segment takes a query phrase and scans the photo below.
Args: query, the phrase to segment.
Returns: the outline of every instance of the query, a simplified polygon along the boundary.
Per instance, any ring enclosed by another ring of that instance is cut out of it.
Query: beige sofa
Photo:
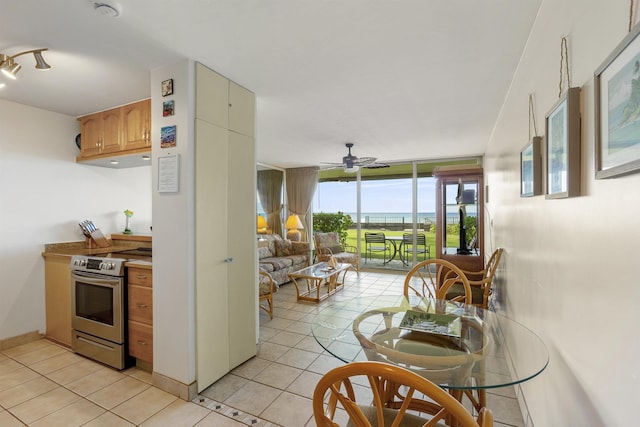
[[[284,283],[289,282],[288,273],[307,267],[309,263],[310,246],[308,242],[294,242],[287,240],[276,234],[259,235],[258,248],[259,270],[269,273],[277,286]]]

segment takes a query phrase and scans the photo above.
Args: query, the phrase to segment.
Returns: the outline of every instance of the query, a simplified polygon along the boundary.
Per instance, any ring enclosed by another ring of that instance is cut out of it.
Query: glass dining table
[[[336,302],[320,310],[312,326],[312,333],[318,343],[330,354],[346,363],[358,360],[376,360],[399,365],[416,372],[451,392],[465,393],[476,390],[480,391],[517,384],[534,378],[545,369],[549,361],[548,351],[543,341],[532,331],[520,323],[492,311],[461,303],[426,298],[382,295],[378,296],[365,296]]]

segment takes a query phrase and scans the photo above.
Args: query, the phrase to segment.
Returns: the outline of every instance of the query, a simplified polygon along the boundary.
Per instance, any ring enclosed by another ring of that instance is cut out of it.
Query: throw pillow
[[[294,254],[294,253],[291,240],[276,240],[275,242],[276,252],[276,256],[280,257],[283,256],[289,256]]]
[[[268,247],[262,247],[258,248],[258,258],[261,259],[262,259],[274,256],[272,254],[272,253]]]

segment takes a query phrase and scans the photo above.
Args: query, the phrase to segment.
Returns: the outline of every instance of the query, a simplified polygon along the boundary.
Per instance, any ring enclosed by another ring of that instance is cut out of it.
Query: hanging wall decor
[[[639,172],[640,168],[640,36],[640,24],[637,24],[594,73],[595,93],[595,172],[596,179],[616,177]]]
[[[168,126],[164,127],[161,127],[161,148],[166,148],[175,147],[177,143],[176,138],[176,126]]]
[[[520,155],[521,173],[521,197],[527,197],[536,196],[542,194],[541,176],[542,170],[542,156],[541,151],[542,137],[536,136],[523,148]]]
[[[161,88],[162,96],[167,96],[172,95],[174,90],[173,85],[173,79],[169,79],[162,81]]]
[[[529,141],[520,153],[521,178],[520,197],[527,197],[536,196],[542,194],[542,156],[541,152],[542,138],[537,135],[537,130],[535,114],[533,106],[533,95],[529,94]],[[533,138],[530,134],[533,126]]]
[[[571,197],[580,195],[581,163],[580,114],[580,87],[569,88],[565,94],[552,108],[546,117],[545,124],[547,142],[546,153],[546,198],[550,199]]]

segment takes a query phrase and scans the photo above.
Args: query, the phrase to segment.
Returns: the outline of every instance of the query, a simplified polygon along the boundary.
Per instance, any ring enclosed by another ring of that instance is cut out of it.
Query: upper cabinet
[[[140,148],[150,147],[151,133],[151,129],[150,100],[144,100],[121,107],[122,141],[124,151],[125,150]]]
[[[106,153],[116,152],[120,150],[120,140],[121,136],[119,111],[109,110],[80,118],[81,126],[81,157],[88,157]]]
[[[150,152],[151,126],[150,99],[137,102],[108,110],[80,117],[81,141],[81,155],[75,160],[79,162],[95,160],[116,155],[123,155]]]
[[[198,94],[196,101],[196,118],[201,119],[210,123],[237,133],[255,138],[255,94],[232,81],[204,67],[196,67],[196,90]]]
[[[255,94],[236,83],[229,81],[229,106],[228,129],[246,136],[255,137]]]

